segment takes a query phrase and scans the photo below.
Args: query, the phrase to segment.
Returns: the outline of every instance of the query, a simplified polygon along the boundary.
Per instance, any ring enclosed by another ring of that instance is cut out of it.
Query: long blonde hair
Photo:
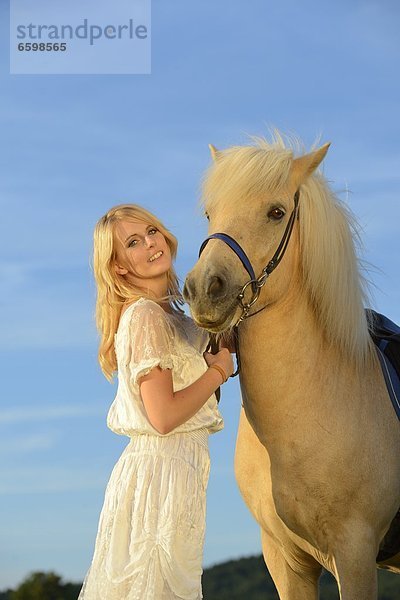
[[[184,302],[180,291],[178,278],[172,265],[167,275],[168,283],[167,295],[162,298],[157,298],[148,290],[127,282],[123,275],[119,275],[115,270],[117,256],[115,247],[117,222],[122,220],[129,221],[139,221],[153,225],[163,234],[169,247],[173,261],[176,256],[178,243],[175,237],[161,222],[157,217],[143,207],[133,204],[121,204],[111,208],[96,224],[94,232],[93,261],[93,269],[97,290],[95,314],[96,325],[100,335],[98,358],[102,371],[110,383],[117,368],[117,363],[114,345],[114,336],[117,330],[123,306],[127,301],[134,302],[143,297],[148,298],[159,303],[167,301],[176,309],[183,312],[180,307]]]

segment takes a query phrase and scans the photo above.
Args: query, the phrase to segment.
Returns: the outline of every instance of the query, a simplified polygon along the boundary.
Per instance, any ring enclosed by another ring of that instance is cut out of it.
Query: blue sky
[[[399,249],[400,219],[399,178],[399,5],[393,0],[339,2],[281,0],[170,2],[152,1],[152,75],[122,76],[10,76],[9,71],[8,2],[0,1],[0,205],[1,209],[0,300],[0,345],[2,376],[0,459],[0,589],[17,584],[30,570],[55,570],[68,580],[81,580],[89,566],[105,487],[112,468],[128,440],[107,430],[105,418],[117,388],[106,381],[96,362],[97,336],[94,324],[95,289],[89,264],[94,224],[110,206],[123,202],[141,203],[161,217],[180,240],[177,270],[182,280],[193,264],[207,228],[198,206],[201,175],[209,163],[208,142],[221,148],[246,141],[246,134],[265,135],[270,124],[287,133],[295,132],[310,146],[318,135],[332,144],[324,165],[325,174],[358,217],[363,230],[364,258],[375,266],[369,275],[376,287],[374,307],[400,322]],[[258,530],[240,497],[233,476],[233,457],[240,400],[237,380],[225,385],[221,404],[226,430],[211,438],[212,471],[209,486],[205,565],[261,551]]]

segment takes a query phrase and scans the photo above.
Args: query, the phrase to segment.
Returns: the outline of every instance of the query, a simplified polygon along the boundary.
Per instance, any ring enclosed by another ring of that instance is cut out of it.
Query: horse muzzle
[[[183,295],[184,299],[190,306],[192,317],[199,326],[214,332],[222,332],[231,326],[235,315],[238,309],[237,296],[240,291],[240,285],[232,285],[232,277],[230,281],[228,275],[221,272],[215,273],[207,271],[201,274],[201,270],[197,264],[187,277],[183,289]]]

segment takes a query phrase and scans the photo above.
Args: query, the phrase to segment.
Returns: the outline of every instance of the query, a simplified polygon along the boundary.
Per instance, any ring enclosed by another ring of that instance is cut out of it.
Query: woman
[[[208,434],[223,429],[223,420],[218,410],[214,391],[233,373],[233,362],[228,348],[223,348],[215,355],[203,352],[207,344],[207,335],[179,308],[183,303],[172,261],[176,257],[177,241],[155,216],[137,205],[128,204],[114,207],[97,222],[94,235],[94,271],[97,287],[96,322],[101,335],[99,361],[104,374],[111,382],[114,371],[118,370],[118,390],[107,417],[107,426],[116,433],[129,436],[130,440],[114,468],[107,486],[96,538],[93,560],[85,578],[78,600],[198,600],[202,598],[201,581],[205,518],[205,495],[209,473]]]

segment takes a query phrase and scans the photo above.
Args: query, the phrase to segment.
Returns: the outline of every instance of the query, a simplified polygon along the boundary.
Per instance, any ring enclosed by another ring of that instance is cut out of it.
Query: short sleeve
[[[158,365],[161,369],[173,369],[173,364],[171,346],[172,331],[167,317],[162,308],[155,303],[151,302],[141,303],[133,308],[129,317],[128,330],[128,365],[130,383],[134,385],[138,385],[140,377],[148,373]]]

